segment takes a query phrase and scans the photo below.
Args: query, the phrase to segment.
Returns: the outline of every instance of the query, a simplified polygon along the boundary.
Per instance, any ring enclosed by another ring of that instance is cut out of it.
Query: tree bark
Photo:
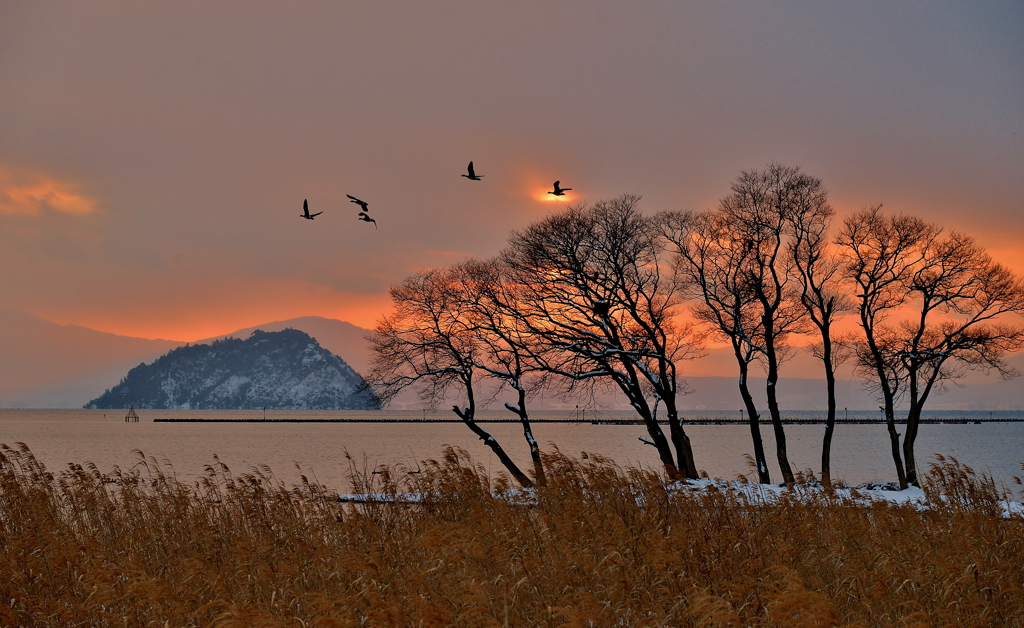
[[[633,364],[627,360],[622,360],[622,365],[626,373],[626,377],[619,376],[612,378],[627,397],[643,421],[652,440],[668,476],[672,479],[686,481],[686,475],[680,472],[677,466],[671,449],[662,429],[654,417],[640,384],[640,380]]]
[[[635,409],[643,420],[650,436],[658,452],[659,456],[668,476],[674,480],[686,480],[685,474],[681,473],[676,465],[671,449],[663,431],[654,418],[648,405],[641,395],[638,400],[635,396],[632,400]]]
[[[778,359],[773,340],[773,320],[767,314],[764,318],[765,338],[765,354],[768,364],[767,383],[766,387],[767,401],[776,441],[777,456],[784,482],[788,487],[796,482],[789,463],[786,439],[777,398],[778,368]]]
[[[884,411],[886,419],[887,428],[890,439],[891,451],[897,471],[898,479],[901,490],[908,488],[907,476],[906,476],[900,451],[900,434],[896,431],[896,427],[894,413],[894,403],[891,395],[883,390],[884,404]]]
[[[757,467],[759,484],[767,484],[771,482],[769,469],[768,469],[759,426],[759,415],[748,387],[748,364],[740,359],[740,369],[739,388],[742,399],[747,410],[754,450],[754,456]]]
[[[832,347],[829,329],[827,325],[823,330],[823,337],[822,354],[826,377],[827,395],[827,411],[825,432],[823,438],[822,447],[821,470],[822,482],[825,487],[832,487],[831,478],[830,455],[836,417],[835,374],[835,368],[832,358]]]
[[[496,440],[476,423],[474,417],[475,413],[471,406],[461,410],[456,404],[452,409],[469,428],[475,434],[492,450],[506,468],[523,488],[531,488],[534,484],[515,464]]]
[[[533,436],[532,429],[528,416],[525,403],[526,399],[526,391],[522,389],[518,389],[518,406],[514,407],[506,402],[505,407],[519,416],[524,432],[524,436],[528,444],[531,456],[534,466],[534,471],[537,484],[542,487],[546,486],[546,478],[538,444]]]
[[[882,409],[885,415],[887,430],[890,438],[891,452],[897,472],[899,483],[901,490],[906,489],[908,486],[900,451],[900,436],[896,429],[894,413],[894,392],[889,385],[889,380],[885,370],[885,360],[876,342],[874,332],[874,326],[865,309],[867,304],[862,300],[860,308],[860,316],[861,324],[875,368],[883,398],[883,405]]]
[[[916,465],[916,461],[914,449],[924,405],[924,401],[912,399],[908,414],[906,429],[903,442],[903,452],[906,469],[906,481],[908,485],[920,486],[920,480]]]
[[[678,468],[683,471],[688,479],[697,479],[698,475],[695,465],[691,442],[684,429],[674,402],[665,398],[666,414],[670,429],[670,434],[676,453]]]
[[[830,455],[831,447],[835,424],[836,414],[835,381],[835,374],[829,359],[826,363],[827,402],[828,404],[825,432],[823,438],[822,447],[821,470],[822,482],[825,487],[832,487],[831,478]]]

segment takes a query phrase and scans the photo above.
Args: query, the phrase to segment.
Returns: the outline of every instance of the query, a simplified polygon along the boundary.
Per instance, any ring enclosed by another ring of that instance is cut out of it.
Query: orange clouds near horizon
[[[0,167],[0,214],[37,216],[44,209],[72,215],[85,215],[97,210],[97,201],[79,192],[75,184],[57,180],[41,173]]]
[[[34,314],[40,318],[62,325],[76,325],[103,332],[132,337],[190,342],[216,337],[242,329],[279,321],[312,316],[341,320],[371,330],[383,315],[390,311],[391,304],[387,294],[341,294],[306,286],[292,285],[282,287],[274,292],[274,298],[247,299],[216,302],[202,301],[182,303],[172,311],[166,307],[153,311],[141,304],[137,307],[130,302],[118,311],[39,312]]]
[[[564,3],[553,11],[541,3],[492,3],[463,12],[415,2],[398,12],[384,3],[326,3],[297,10],[289,5],[261,4],[241,13],[226,5],[116,3],[6,3],[0,23],[2,83],[0,114],[0,306],[56,322],[138,337],[194,341],[266,323],[308,316],[330,317],[369,328],[392,307],[386,289],[418,270],[499,253],[511,233],[574,204],[638,193],[645,213],[713,208],[740,172],[778,161],[822,178],[840,215],[877,203],[975,235],[997,260],[1023,273],[1024,139],[1019,93],[1024,70],[1017,29],[1024,6],[927,8],[826,2],[795,6],[715,3]],[[348,193],[368,201],[374,224],[360,223]],[[481,182],[461,177],[471,159]],[[304,198],[318,218],[300,219]],[[572,190],[555,197],[553,182]]]

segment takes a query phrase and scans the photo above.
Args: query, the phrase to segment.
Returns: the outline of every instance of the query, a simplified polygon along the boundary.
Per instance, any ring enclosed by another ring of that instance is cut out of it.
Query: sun
[[[534,189],[531,195],[533,199],[540,202],[559,203],[564,203],[572,201],[574,197],[572,193],[567,192],[562,195],[558,195],[550,194],[550,186],[542,189]]]

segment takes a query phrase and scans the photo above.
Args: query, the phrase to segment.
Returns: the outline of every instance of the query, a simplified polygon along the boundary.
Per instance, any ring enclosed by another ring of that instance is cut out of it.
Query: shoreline
[[[290,418],[194,418],[156,418],[151,421],[157,423],[363,423],[406,424],[463,423],[461,419],[441,418],[310,418],[306,419]],[[580,424],[603,425],[644,425],[644,421],[637,419],[606,419],[588,420],[566,419],[540,419],[530,419],[530,424]],[[956,425],[1000,423],[1024,423],[1024,418],[1005,418],[983,419],[953,418],[943,419],[927,418],[921,420],[920,424],[949,424]],[[749,421],[721,419],[692,419],[683,421],[683,425],[749,425]],[[886,421],[878,419],[836,419],[836,425],[880,424],[885,425]],[[782,425],[824,425],[826,421],[814,419],[782,419]],[[475,423],[486,424],[519,423],[518,419],[474,419]],[[760,419],[759,424],[772,425],[771,419]],[[906,419],[894,421],[898,425],[906,425]],[[668,421],[658,421],[658,425],[668,425]]]

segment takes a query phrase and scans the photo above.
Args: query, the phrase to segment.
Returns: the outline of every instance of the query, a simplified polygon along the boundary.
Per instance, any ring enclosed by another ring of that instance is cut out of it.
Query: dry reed
[[[102,475],[95,467],[72,465],[58,475],[48,471],[22,446],[0,450],[0,624],[32,626],[770,626],[1024,626],[1024,519],[996,512],[1000,496],[991,480],[954,461],[938,460],[929,476],[928,507],[861,502],[797,488],[770,504],[752,504],[742,491],[675,489],[650,472],[622,468],[595,455],[576,460],[555,451],[545,456],[549,486],[529,496],[513,491],[504,480],[493,481],[464,451],[449,449],[415,475],[398,468],[351,472],[354,490],[379,494],[378,501],[348,505],[314,482],[287,489],[265,467],[237,477],[217,461],[195,486],[184,485],[150,459],[132,471]],[[412,494],[420,501],[395,499]]]

